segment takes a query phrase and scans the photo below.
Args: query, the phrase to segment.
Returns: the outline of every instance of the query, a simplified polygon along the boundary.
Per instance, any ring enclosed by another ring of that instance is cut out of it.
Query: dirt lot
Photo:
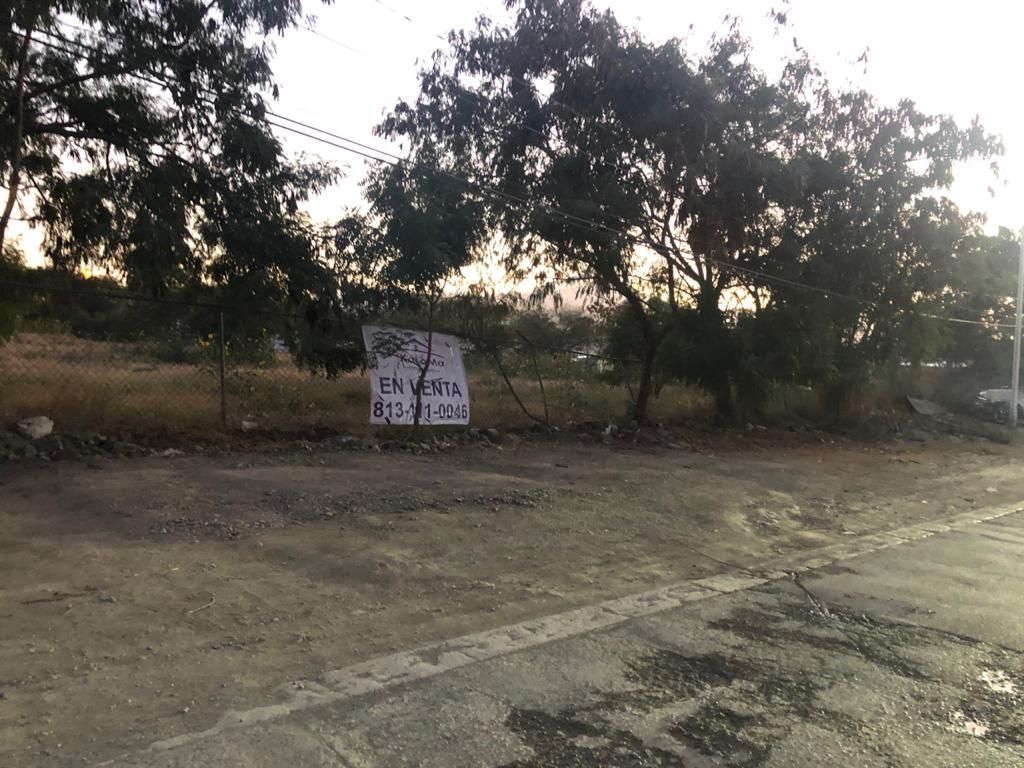
[[[468,448],[428,455],[312,450],[275,454],[11,463],[0,468],[0,766],[85,765],[171,735],[210,726],[224,710],[268,702],[276,685],[407,647],[727,569],[733,561],[749,567],[785,563],[785,553],[968,509],[1024,500],[1023,450],[981,441],[869,444],[758,434],[693,440],[694,449],[621,448],[574,441]]]

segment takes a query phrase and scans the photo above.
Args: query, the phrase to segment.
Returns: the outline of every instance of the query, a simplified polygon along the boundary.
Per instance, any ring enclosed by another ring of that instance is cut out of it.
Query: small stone
[[[36,416],[23,419],[17,422],[16,428],[21,435],[27,439],[36,440],[49,435],[52,431],[54,426],[54,422],[46,416]]]
[[[256,430],[259,426],[257,421],[252,416],[247,416],[241,420],[240,428],[242,432],[248,432]]]
[[[484,432],[489,441],[496,443],[501,441],[502,437],[502,433],[498,430],[493,428],[487,428]]]
[[[107,603],[109,604],[118,602],[113,595],[105,594],[98,597],[99,602],[103,603]]]
[[[115,455],[123,457],[138,457],[148,455],[148,451],[140,445],[134,443],[123,441],[115,441],[109,446],[109,450]]]
[[[26,440],[17,433],[8,431],[0,431],[0,456],[4,456],[12,458],[19,454],[26,444]]]
[[[40,452],[55,454],[62,453],[65,449],[65,442],[58,436],[52,433],[34,442],[34,447]]]
[[[995,487],[988,487],[985,489],[986,493],[997,493],[998,489]]]

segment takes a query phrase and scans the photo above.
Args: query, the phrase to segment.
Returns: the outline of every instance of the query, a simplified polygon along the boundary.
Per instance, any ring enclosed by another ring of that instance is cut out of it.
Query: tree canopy
[[[298,212],[300,203],[335,179],[335,170],[320,163],[288,161],[267,120],[267,99],[277,92],[271,72],[272,37],[294,26],[302,14],[299,0],[202,0],[118,2],[29,0],[7,5],[0,16],[0,48],[4,70],[0,86],[4,105],[0,119],[0,166],[8,192],[0,224],[0,240],[5,235],[12,212],[19,208],[45,232],[45,253],[57,267],[72,268],[87,262],[106,267],[133,287],[158,292],[202,282],[223,286],[226,294],[255,303],[316,301],[336,293],[329,274],[316,257],[316,228]]]
[[[509,0],[510,23],[480,18],[472,28],[453,34],[421,73],[417,98],[398,102],[377,129],[409,150],[408,160],[376,166],[363,182],[367,207],[328,225],[310,221],[301,205],[338,178],[330,165],[287,157],[273,130],[272,38],[300,23],[299,0],[205,0],[109,2],[28,0],[0,9],[0,174],[7,192],[0,215],[1,270],[19,272],[7,234],[13,215],[43,228],[45,252],[57,272],[97,263],[128,290],[190,296],[252,309],[235,330],[237,338],[288,337],[301,363],[334,375],[359,361],[350,318],[424,305],[434,308],[459,271],[496,243],[503,249],[508,280],[540,276],[540,297],[574,285],[607,310],[615,377],[636,376],[634,414],[643,422],[658,382],[681,378],[707,388],[725,419],[781,381],[826,385],[837,403],[882,365],[939,359],[979,362],[1000,338],[1015,239],[1007,232],[986,236],[980,216],[962,211],[946,196],[959,162],[997,157],[1003,147],[979,125],[923,112],[910,100],[885,105],[861,90],[835,87],[798,45],[774,76],[753,64],[751,44],[731,22],[699,50],[675,39],[656,44],[584,0]],[[443,309],[470,324],[505,322],[507,306],[471,294]],[[540,316],[524,316],[500,332],[516,339],[566,335]],[[267,309],[302,318],[297,324],[261,320]]]
[[[383,135],[409,143],[414,163],[441,161],[442,171],[455,169],[483,194],[487,227],[510,243],[509,270],[544,267],[551,279],[584,279],[598,294],[614,294],[626,304],[639,330],[640,376],[636,411],[644,419],[660,345],[675,334],[668,368],[711,389],[724,416],[732,413],[732,392],[740,380],[778,374],[780,359],[789,359],[788,376],[854,370],[854,359],[874,362],[911,351],[894,341],[918,308],[950,311],[939,298],[947,292],[958,248],[978,234],[977,221],[940,196],[950,184],[956,162],[997,154],[1002,147],[976,123],[963,128],[947,117],[922,113],[909,100],[888,108],[862,92],[836,90],[798,48],[778,78],[770,78],[750,61],[750,44],[733,25],[714,38],[707,53],[693,57],[678,39],[654,45],[582,0],[517,0],[509,27],[481,18],[473,29],[451,34],[449,45],[421,75],[420,93],[414,103],[400,102],[379,128]],[[751,370],[748,340],[758,335],[740,332],[742,314],[794,333],[778,344],[825,344],[815,363],[796,370],[797,353],[779,349],[771,371]],[[808,295],[780,287],[796,282],[853,294],[848,302],[830,302],[824,314]],[[726,308],[740,294],[740,310]]]

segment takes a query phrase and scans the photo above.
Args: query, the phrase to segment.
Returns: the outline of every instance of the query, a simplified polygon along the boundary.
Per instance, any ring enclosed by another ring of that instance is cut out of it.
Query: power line
[[[372,0],[378,5],[394,15],[402,19],[409,24],[422,29],[428,34],[446,44],[450,42],[447,37],[435,31],[431,31],[410,16],[399,11],[382,0]],[[558,100],[552,96],[548,96],[548,100],[552,103],[562,107],[571,113],[582,119],[586,119],[584,115],[570,105]],[[536,90],[535,84],[529,80],[509,74],[504,74],[509,80],[526,86],[532,90]]]
[[[640,237],[593,220],[563,211],[543,202],[539,203],[515,194],[477,183],[454,174],[435,168],[413,165],[412,170],[422,170],[463,183],[474,191],[540,210],[544,214],[558,217],[568,224],[597,233],[622,237],[633,244],[673,258],[681,257],[670,249],[645,242]],[[372,160],[396,166],[406,166],[410,162],[394,154],[332,132],[267,110],[268,115],[306,127],[323,135],[321,136],[270,120],[265,121],[270,125]],[[724,270],[756,277],[764,281],[813,292],[829,297],[860,303],[867,306],[882,307],[875,301],[844,294],[710,257],[700,257],[703,261]],[[992,328],[1010,327],[1005,324],[994,323],[987,321],[945,317],[915,310],[906,310],[906,314],[951,323]],[[134,73],[125,73],[151,84],[166,88],[166,83]],[[69,40],[49,31],[39,30],[71,44],[92,48],[78,41]],[[71,55],[80,55],[59,46],[36,40],[43,45],[48,45]],[[397,159],[391,160],[370,154],[369,150]],[[346,143],[342,144],[323,137],[328,136]],[[238,110],[232,110],[246,117],[253,117]],[[641,280],[646,278],[633,275],[627,275]],[[203,99],[209,103],[215,103],[210,99]]]
[[[474,182],[454,174],[434,168],[429,170],[436,175],[440,175],[465,184],[470,187],[517,203],[540,208],[546,213],[554,213],[568,221],[573,222],[586,228],[603,230],[609,234],[631,236],[604,224],[560,210],[546,203],[536,203],[518,195]],[[369,159],[394,165],[409,162],[393,153],[366,144],[327,130],[282,115],[267,108],[266,114],[296,124],[359,148],[395,158],[399,162],[393,162],[357,151],[288,126],[275,124],[279,128],[360,155]],[[103,50],[78,41],[68,39],[47,30],[37,30],[73,45],[77,45],[91,51],[106,54]],[[155,78],[148,78],[135,72],[128,72],[124,75],[134,77],[157,87],[166,88],[167,84]],[[36,41],[41,44],[62,51],[71,55],[81,55],[62,47],[42,41]],[[249,117],[253,117],[234,108],[234,113]],[[216,102],[206,97],[205,102],[216,106]]]
[[[369,153],[331,140],[318,135],[277,122],[271,119],[266,120],[268,125],[320,142],[326,145],[332,146],[373,161],[379,162],[398,167],[402,162],[398,160],[391,160],[373,155]],[[358,146],[362,146],[356,142],[352,142]]]
[[[325,34],[307,25],[300,25],[299,28],[315,35],[349,52],[355,53],[379,64],[391,68],[394,72],[399,72],[399,67],[393,66],[392,62],[367,53],[331,36]],[[483,99],[478,94],[470,95],[457,89],[449,94],[455,98],[461,100],[472,107],[478,107]],[[542,138],[546,138],[545,134],[532,126],[521,124],[519,127]],[[497,131],[489,131],[481,126],[480,130],[493,137],[498,137]],[[402,68],[403,74],[408,74],[406,70]]]
[[[342,136],[276,112],[266,108],[265,113],[275,118],[310,129],[347,143],[357,148],[387,156],[399,161],[404,160],[401,156],[354,139]],[[94,47],[80,41],[65,38],[58,34],[45,30],[35,31],[52,36],[66,43],[98,53],[105,53],[102,49]],[[125,72],[124,75],[161,88],[167,88],[167,84],[155,77],[135,72]],[[35,43],[75,56],[82,57],[81,53],[47,41],[36,39]],[[323,141],[320,137],[307,134],[286,125],[273,124],[279,128],[316,140]],[[390,161],[355,150],[350,150],[369,159],[384,162]],[[235,108],[230,110],[236,114],[249,118],[254,117],[239,109]],[[203,102],[217,106],[216,100],[208,97],[199,97]],[[329,142],[324,142],[342,149],[350,148]]]
[[[352,53],[378,62],[378,60],[370,54],[346,43],[317,30],[313,26],[306,24],[299,24],[299,28],[304,30]]]
[[[705,257],[705,261],[712,263],[720,268],[757,277],[796,289],[810,290],[825,296],[859,303],[877,308],[882,307],[878,302],[802,283],[776,275]],[[634,243],[666,255],[664,251],[629,234],[614,230],[606,225],[552,209],[561,215],[575,219],[579,223],[598,227],[606,231],[624,235],[633,239]],[[974,320],[945,317],[913,310],[914,315],[925,318],[946,321],[951,323],[992,327],[1011,327],[1005,324]],[[373,0],[376,4],[414,26],[421,26],[410,16],[401,12],[381,0]],[[322,34],[310,28],[310,31],[342,47],[353,50],[351,46]],[[564,107],[581,118],[585,117],[570,106],[551,97],[550,102]],[[662,287],[662,283],[640,275],[630,275],[635,279]],[[509,75],[510,80],[533,87],[532,82]],[[336,138],[344,138],[305,124],[306,127]],[[433,31],[432,36],[445,43],[450,42],[442,35]],[[535,203],[512,196],[513,201],[536,205]],[[460,91],[455,91],[454,96],[462,98],[470,98]],[[528,126],[522,126],[527,130],[535,130]],[[626,221],[620,217],[614,216],[621,221]],[[675,256],[668,248],[670,255]],[[298,121],[290,121],[300,125]]]

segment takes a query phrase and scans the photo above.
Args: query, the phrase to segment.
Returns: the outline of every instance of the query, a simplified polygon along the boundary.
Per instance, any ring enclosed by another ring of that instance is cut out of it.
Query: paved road
[[[557,767],[724,766],[747,768],[794,766],[872,766],[983,767],[1024,766],[1024,518],[1018,513],[884,549],[788,578],[746,580],[751,584],[729,594],[714,594],[715,586],[673,608],[660,611],[657,597],[650,598],[648,614],[622,621],[613,608],[582,614],[594,629],[550,642],[529,641],[523,650],[472,653],[469,645],[446,645],[430,663],[421,652],[398,684],[382,686],[370,667],[299,687],[290,706],[228,716],[218,729],[115,762],[118,767],[269,766]]]

